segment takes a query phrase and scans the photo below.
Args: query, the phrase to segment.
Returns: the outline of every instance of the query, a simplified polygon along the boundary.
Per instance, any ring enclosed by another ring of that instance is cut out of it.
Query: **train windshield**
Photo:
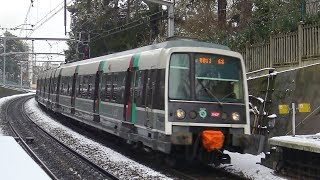
[[[169,78],[169,98],[172,99],[204,101],[217,102],[244,102],[243,82],[241,62],[238,58],[211,54],[177,54],[179,53],[171,55]]]

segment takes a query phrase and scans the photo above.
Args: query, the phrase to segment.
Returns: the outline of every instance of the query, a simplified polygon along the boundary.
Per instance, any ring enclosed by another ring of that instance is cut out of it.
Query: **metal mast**
[[[168,37],[170,37],[174,36],[174,3],[170,1],[158,0],[145,0],[147,1],[163,5],[167,6],[168,10]]]

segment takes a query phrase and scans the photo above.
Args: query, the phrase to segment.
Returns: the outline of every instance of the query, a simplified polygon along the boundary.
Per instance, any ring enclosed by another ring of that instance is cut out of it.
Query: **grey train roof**
[[[212,43],[203,42],[195,40],[185,39],[179,39],[181,40],[176,40],[166,41],[161,43],[155,44],[150,45],[134,49],[116,53],[107,55],[108,56],[118,55],[116,56],[123,55],[137,53],[150,50],[162,48],[182,47],[200,47],[213,48],[226,50],[230,50],[230,48],[226,46],[221,45]]]
[[[163,48],[182,47],[198,47],[213,48],[226,50],[230,50],[230,48],[226,46],[212,43],[203,42],[195,40],[189,39],[180,39],[178,40],[173,40],[162,42],[163,43],[154,44],[138,48],[129,50],[106,55],[93,58],[65,64],[63,65],[64,67],[69,66],[77,65],[83,63],[92,62],[99,59],[104,58],[108,59],[110,58],[131,54],[139,53],[150,50]]]

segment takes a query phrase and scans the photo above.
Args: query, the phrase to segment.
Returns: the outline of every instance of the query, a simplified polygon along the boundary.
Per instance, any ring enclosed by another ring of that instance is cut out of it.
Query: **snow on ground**
[[[51,179],[41,168],[25,151],[16,141],[13,137],[7,136],[0,136],[0,157],[1,161],[0,166],[0,172],[1,170],[0,177],[1,179],[12,180],[16,179],[43,180],[49,180]]]
[[[34,98],[29,100],[25,106],[27,113],[31,116],[34,121],[49,132],[57,137],[62,141],[78,151],[92,160],[97,162],[105,168],[115,173],[123,179],[128,179],[128,171],[137,173],[129,176],[130,179],[168,179],[170,178],[134,161],[104,146],[77,133],[55,121],[45,114],[39,107]],[[264,154],[256,156],[248,154],[244,154],[234,153],[226,151],[226,153],[230,155],[231,159],[231,164],[222,165],[219,167],[232,173],[240,175],[250,179],[283,179],[283,178],[276,176],[272,170],[259,164]],[[0,107],[5,102],[11,99],[32,94],[32,93],[16,95],[0,99]]]
[[[256,155],[234,153],[226,151],[225,153],[229,154],[231,158],[231,165],[229,164],[221,165],[220,167],[228,171],[229,172],[240,175],[249,179],[258,179],[271,180],[278,179],[278,180],[285,179],[276,175],[275,175],[273,170],[266,167],[257,163],[261,163],[261,158],[264,158],[264,154],[262,152],[260,155],[254,156]]]
[[[4,104],[8,101],[12,99],[18,98],[19,97],[26,96],[34,94],[35,93],[27,93],[23,94],[19,94],[5,97],[1,98],[0,99],[0,107],[4,106],[2,105]],[[2,132],[1,124],[0,126],[0,135],[3,135],[3,130]],[[1,119],[0,117],[0,121],[4,121]]]
[[[27,112],[34,122],[38,124],[51,134],[58,138],[58,139],[72,148],[75,149],[83,155],[95,162],[96,162],[106,169],[114,173],[118,177],[122,179],[168,179],[170,178],[147,167],[132,160],[115,151],[81,135],[55,121],[50,117],[45,114],[39,107],[37,103],[34,98],[26,103],[25,107]]]
[[[111,172],[119,173],[119,169],[124,170],[119,174],[125,174],[128,168],[130,172],[134,171],[134,170],[144,178],[159,179],[167,179],[168,177],[159,173],[124,156],[114,151],[79,134],[75,132],[55,121],[49,117],[38,107],[37,103],[33,98],[27,102],[26,107],[27,112],[31,115],[36,123],[39,124],[51,133],[59,132],[60,140],[64,141],[68,137],[73,137],[72,143],[76,142],[76,144],[68,144],[77,149],[82,149],[82,153],[86,155],[93,160],[104,163],[104,167],[111,168],[118,168]],[[248,154],[243,154],[227,152],[231,158],[231,165],[221,165],[221,168],[225,169],[230,172],[252,179],[283,179],[273,174],[273,170],[270,169],[259,164],[261,159],[263,155],[256,156]],[[142,177],[137,176],[138,179]],[[91,154],[87,153],[91,152]]]

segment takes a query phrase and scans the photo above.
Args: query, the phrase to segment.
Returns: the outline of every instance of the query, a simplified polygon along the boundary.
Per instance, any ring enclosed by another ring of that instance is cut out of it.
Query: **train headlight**
[[[240,120],[240,114],[237,112],[233,112],[232,115],[232,119],[236,121]]]
[[[184,119],[185,117],[185,111],[181,109],[178,109],[176,112],[176,118],[179,119]]]

